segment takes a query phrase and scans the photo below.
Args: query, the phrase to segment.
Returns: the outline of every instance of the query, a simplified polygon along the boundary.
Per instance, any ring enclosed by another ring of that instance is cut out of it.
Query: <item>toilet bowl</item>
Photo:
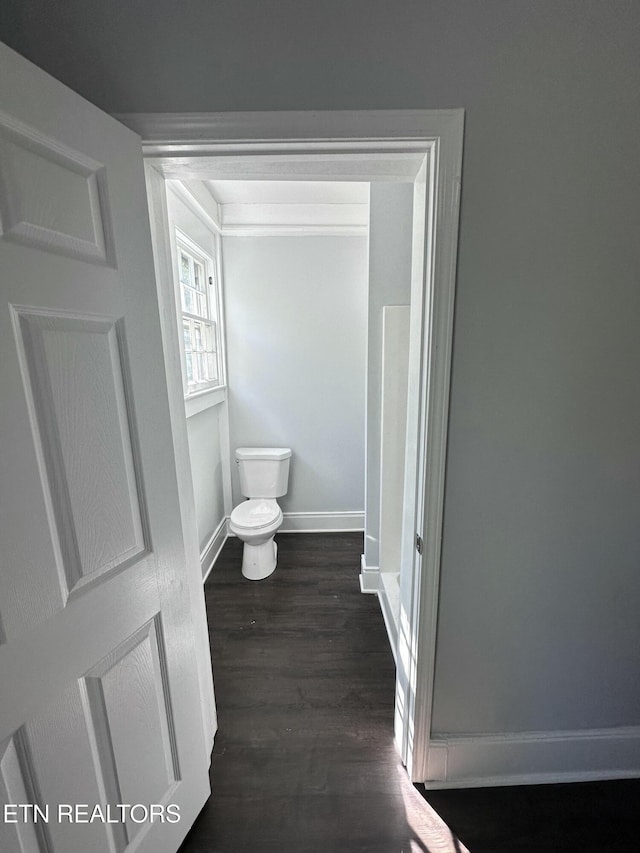
[[[275,498],[287,493],[291,449],[287,448],[267,448],[242,447],[236,449],[236,461],[238,465],[241,493],[249,499],[237,505],[230,515],[229,531],[244,542],[242,565],[242,575],[251,580],[260,580],[269,576],[276,569],[277,549],[274,537],[283,520],[282,512]]]
[[[238,505],[231,513],[229,526],[231,532],[244,542],[242,565],[242,574],[249,579],[258,580],[268,577],[275,569],[277,561],[277,547],[274,537],[283,520],[282,512],[275,499],[249,499]]]

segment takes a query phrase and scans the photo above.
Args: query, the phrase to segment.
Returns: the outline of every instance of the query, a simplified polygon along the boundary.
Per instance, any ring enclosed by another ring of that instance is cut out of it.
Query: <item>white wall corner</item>
[[[379,585],[379,567],[375,566],[367,566],[364,554],[361,557],[361,572],[359,577],[360,583],[360,588],[362,593],[378,593]]]
[[[640,727],[569,731],[456,736],[436,735],[430,740],[427,765],[428,778],[424,783],[427,788],[452,788],[589,781],[624,778],[640,778]]]
[[[229,535],[228,528],[228,518],[224,517],[211,537],[201,554],[201,563],[203,583],[206,581],[225,542]]]
[[[190,209],[203,223],[210,230],[219,233],[221,229],[221,214],[219,206],[204,184],[200,181],[190,181],[186,180],[180,181],[173,180],[169,182],[171,188],[185,202]]]

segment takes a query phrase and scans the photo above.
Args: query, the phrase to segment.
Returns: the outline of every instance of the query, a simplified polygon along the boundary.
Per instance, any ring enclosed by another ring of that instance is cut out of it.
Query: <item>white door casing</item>
[[[403,519],[401,581],[401,609],[398,635],[395,727],[397,744],[412,781],[426,781],[432,772],[429,761],[443,511],[458,227],[461,178],[464,110],[418,110],[219,113],[205,114],[127,114],[118,118],[141,135],[146,160],[168,179],[185,180],[231,179],[278,180],[412,181],[414,186],[409,392]],[[152,227],[161,240],[162,216],[152,211]],[[423,540],[423,554],[418,556],[415,547],[417,533]]]
[[[207,635],[199,567],[186,560],[164,369],[140,144],[135,135],[4,46],[0,44],[0,543],[0,800],[7,804],[32,803],[48,809],[49,821],[0,823],[0,850],[95,853],[129,850],[174,853],[207,797],[211,730],[205,735],[198,667]],[[59,804],[179,806],[180,821],[148,821],[141,808],[120,823],[57,821]]]

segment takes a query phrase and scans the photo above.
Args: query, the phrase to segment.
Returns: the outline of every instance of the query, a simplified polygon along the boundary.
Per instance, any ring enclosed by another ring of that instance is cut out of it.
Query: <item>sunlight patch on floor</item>
[[[467,847],[459,841],[439,815],[411,784],[404,768],[399,766],[400,784],[408,826],[411,830],[410,849],[407,853],[470,853]]]

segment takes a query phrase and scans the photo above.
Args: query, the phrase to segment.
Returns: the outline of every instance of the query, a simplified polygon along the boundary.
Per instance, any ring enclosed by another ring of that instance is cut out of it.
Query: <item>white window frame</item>
[[[220,273],[217,257],[213,257],[179,228],[175,227],[173,231],[174,253],[174,277],[176,290],[177,316],[184,398],[186,402],[226,387],[225,362],[223,350],[222,317],[222,306],[220,282]],[[214,335],[214,354],[217,370],[217,379],[189,384],[187,376],[187,363],[183,328],[185,319],[198,322],[211,327]],[[206,283],[204,292],[207,302],[208,318],[198,313],[185,311],[182,302],[182,292],[180,276],[181,250],[203,267]]]

